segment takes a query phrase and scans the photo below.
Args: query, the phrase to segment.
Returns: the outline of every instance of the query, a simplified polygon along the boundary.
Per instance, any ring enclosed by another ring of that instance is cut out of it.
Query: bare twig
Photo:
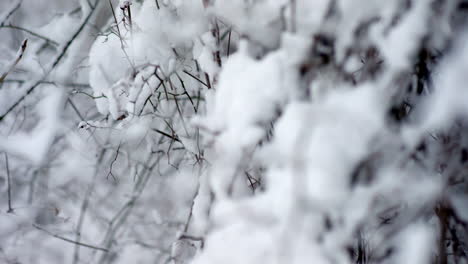
[[[153,109],[156,109],[156,106],[154,105],[153,104],[151,100],[150,101],[152,95],[154,94],[150,94],[145,101],[145,102],[141,108],[138,114],[138,116],[141,116],[144,110],[147,103],[148,101],[153,107]],[[154,90],[155,93],[163,83],[161,80]],[[148,84],[146,85],[150,86],[146,79],[144,81]],[[159,78],[156,74],[154,75],[158,77],[156,78]]]
[[[89,1],[91,0],[86,0],[88,5],[89,5],[90,8],[94,8],[95,6]]]
[[[90,11],[83,21],[79,28],[75,32],[72,36],[63,47],[60,53],[56,56],[51,65],[40,79],[34,81],[30,86],[25,89],[26,93],[24,94],[11,105],[0,117],[0,122],[10,113],[30,94],[41,84],[58,64],[59,64],[64,57],[71,45],[82,31],[88,23],[97,8],[96,6],[95,8],[90,10]]]
[[[166,86],[165,86],[163,78],[159,77],[158,73],[157,75],[157,70],[156,68],[154,75],[155,73],[155,75],[158,79],[162,85],[166,98],[166,100],[169,100],[168,92]]]
[[[150,166],[141,171],[137,181],[134,186],[132,196],[125,204],[116,214],[111,220],[103,242],[107,247],[111,247],[114,237],[116,233],[127,220],[133,209],[137,201],[147,184],[152,174],[153,169],[154,169],[161,159],[162,155],[158,155],[155,160],[151,154],[145,163],[148,164],[151,162]],[[109,263],[109,255],[105,252],[101,257],[98,263]],[[154,159],[154,163],[150,161]],[[161,140],[158,141],[161,142]]]
[[[0,83],[3,82],[3,81],[6,77],[14,68],[19,62],[23,56],[27,46],[27,39],[25,39],[22,43],[21,47],[20,48],[17,53],[16,58],[7,68],[5,72],[0,76]]]
[[[11,4],[11,8],[7,11],[5,16],[3,17],[5,18],[1,18],[2,22],[0,23],[0,27],[4,26],[4,25],[6,22],[19,8],[21,6],[22,0],[17,0],[12,6]]]
[[[205,77],[208,89],[211,89],[211,85],[210,80],[208,73],[205,72]]]
[[[184,130],[185,130],[187,136],[189,136],[183,116],[177,97],[174,94],[173,96],[176,107],[177,110],[180,116]],[[168,80],[168,81],[172,89],[174,89],[172,83],[172,82],[169,77]]]
[[[197,237],[189,235],[183,234],[185,235],[183,235],[178,239],[184,239],[196,241],[204,241],[204,238],[202,237]]]
[[[130,28],[130,32],[132,32],[132,28],[133,28],[132,22],[131,7],[130,8],[131,3],[127,1],[125,1],[123,7],[121,7],[121,9],[123,13],[124,17],[126,17],[128,20],[128,24]]]
[[[80,119],[80,121],[84,121],[85,120],[83,116],[80,112],[76,106],[73,102],[71,98],[69,97],[67,100],[69,104],[70,104],[72,108]]]
[[[7,213],[13,213],[14,210],[13,209],[11,205],[11,188],[10,177],[10,173],[8,157],[7,153],[6,152],[4,153],[5,157],[5,162],[7,178],[8,192],[8,208]]]
[[[130,65],[133,69],[135,72],[135,67],[130,58],[126,50],[125,49],[124,40],[122,34],[120,30],[119,25],[116,14],[115,15],[114,7],[111,1],[112,0],[109,0],[109,2],[114,20],[116,26],[118,38],[119,38],[121,45],[121,49],[123,52]]]
[[[121,143],[119,143],[118,148],[117,146],[116,154],[110,165],[110,167],[108,175],[107,176],[106,178],[107,180],[109,176],[113,176],[111,177],[115,180],[113,181],[117,181],[117,179],[116,178],[112,172],[113,166],[117,159],[119,155],[121,146]]]
[[[188,92],[185,86],[184,82],[177,72],[176,75],[178,79],[181,84],[182,87],[184,91],[183,95],[184,93],[188,98],[194,109],[194,111],[196,114],[198,110],[193,101],[192,98]]]
[[[188,235],[185,234],[188,232],[189,228],[193,215],[193,211],[195,203],[195,200],[199,194],[200,188],[200,179],[201,171],[201,167],[200,165],[199,170],[198,179],[196,189],[196,191],[193,196],[191,200],[191,204],[188,216],[187,215],[187,219],[184,225],[183,235],[179,237],[179,239],[188,238],[190,239]],[[199,239],[202,241],[203,241],[203,239]]]
[[[232,30],[229,30],[228,38],[227,53],[227,57],[231,56],[230,55],[230,51],[231,37]]]
[[[78,91],[76,90],[71,93],[76,94],[82,94],[87,96],[91,98],[91,99],[95,99],[106,98],[108,97],[103,94],[99,96],[94,96],[88,93],[82,91]]]
[[[87,244],[72,240],[51,232],[35,224],[32,224],[35,228],[48,234],[52,236],[61,240],[81,246],[89,248],[106,252],[108,251],[108,249]]]
[[[80,209],[80,213],[77,227],[76,232],[76,240],[78,243],[81,237],[81,232],[84,220],[85,215],[88,207],[91,194],[93,192],[94,188],[94,184],[96,180],[98,173],[98,168],[100,164],[101,164],[106,152],[106,148],[103,148],[100,152],[99,156],[96,163],[93,177],[92,182],[89,183],[87,190],[85,195]],[[80,250],[79,244],[76,244],[74,251],[73,264],[74,264],[78,263],[79,257],[79,248]],[[106,248],[105,252],[109,251]]]
[[[174,136],[167,133],[158,129],[154,129],[154,128],[152,129],[153,131],[158,133],[175,141],[180,142],[181,142],[177,135],[174,135]]]
[[[296,19],[297,5],[296,0],[290,0],[291,8],[291,32],[295,33],[296,31]]]
[[[118,21],[115,13],[113,4],[112,4],[111,0],[109,0],[109,2],[111,9],[115,24],[116,24],[116,27],[118,35],[119,38],[121,43],[121,47],[124,48],[123,39],[122,41],[120,29],[118,25]]]
[[[43,40],[55,46],[58,46],[59,44],[59,43],[51,39],[39,34],[27,29],[22,27],[16,26],[9,24],[11,25],[4,25],[0,26],[0,28],[6,28],[18,30],[23,31],[33,36]]]
[[[435,208],[435,214],[438,216],[440,224],[440,235],[438,249],[439,253],[438,258],[438,263],[443,264],[444,264],[448,263],[447,258],[446,241],[448,225],[447,221],[448,211],[443,203],[440,203],[438,207]]]
[[[207,85],[209,84],[207,84],[200,79],[189,72],[185,70],[183,70],[183,72],[196,80],[205,86],[209,88],[211,88]]]
[[[67,83],[63,84],[60,84],[67,87],[84,88],[90,88],[90,86],[89,84],[81,83]],[[3,80],[3,83],[16,83],[21,85],[27,82],[26,80],[14,79],[7,79]],[[41,81],[40,84],[44,84],[57,85],[57,83],[56,82],[44,80],[45,81]],[[82,92],[75,92],[78,93],[84,93]]]

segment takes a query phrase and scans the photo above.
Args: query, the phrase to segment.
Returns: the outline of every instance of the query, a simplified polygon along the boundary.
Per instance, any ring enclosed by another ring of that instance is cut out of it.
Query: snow
[[[20,156],[30,161],[35,165],[39,165],[46,160],[49,149],[52,145],[56,137],[59,133],[61,129],[61,110],[63,106],[63,93],[54,87],[45,91],[46,97],[41,101],[37,107],[38,118],[38,122],[32,130],[28,132],[19,133],[3,138],[0,142],[0,150]]]
[[[401,252],[397,261],[401,263],[429,263],[431,259],[430,256],[431,251],[435,245],[430,244],[433,239],[431,231],[428,227],[422,224],[415,224],[408,227],[406,231],[402,234],[403,238],[402,239],[406,242],[404,247],[400,248]]]
[[[453,3],[427,1],[309,0],[231,0],[117,0],[96,2],[98,10],[62,56],[64,45],[94,7],[87,1],[24,1],[17,13],[4,22],[19,25],[59,42],[46,44],[40,37],[20,31],[0,30],[4,52],[0,57],[0,68],[13,68],[6,81],[0,84],[1,116],[0,123],[0,177],[0,204],[5,210],[11,202],[14,214],[0,212],[0,261],[47,263],[251,263],[432,263],[445,249],[449,260],[466,250],[465,239],[467,168],[466,109],[467,34],[456,18],[465,14]],[[10,64],[18,47],[15,41],[28,35],[28,48],[18,65]],[[443,217],[447,217],[447,247],[438,248]],[[27,97],[10,113],[4,112],[23,95]],[[107,250],[97,250],[77,245],[77,241]],[[42,80],[33,91],[26,91],[30,84]],[[1,10],[10,10],[10,4],[0,3]],[[446,215],[439,214],[446,207]]]
[[[380,49],[383,53],[383,55],[389,66],[396,71],[409,67],[411,56],[415,56],[414,52],[418,47],[419,40],[423,38],[428,29],[426,26],[428,22],[430,8],[429,1],[421,0],[423,1],[416,1],[414,5],[402,19],[402,21],[397,25],[395,29],[391,31],[385,41],[380,42],[382,45]]]

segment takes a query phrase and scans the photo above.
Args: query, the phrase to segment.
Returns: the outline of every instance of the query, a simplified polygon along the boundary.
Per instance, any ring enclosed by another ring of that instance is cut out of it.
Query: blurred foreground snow
[[[0,263],[341,263],[467,263],[468,190],[467,185],[468,152],[467,123],[468,33],[466,29],[467,3],[462,0],[397,0],[382,2],[367,0],[284,0],[228,1],[216,0],[52,1],[25,0],[0,2],[0,73],[6,73],[0,85]],[[22,57],[16,51],[26,37],[29,43]]]

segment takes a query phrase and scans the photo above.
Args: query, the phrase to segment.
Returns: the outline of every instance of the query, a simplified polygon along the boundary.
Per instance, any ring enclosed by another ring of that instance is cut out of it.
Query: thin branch
[[[17,0],[15,4],[13,4],[11,9],[10,10],[6,12],[6,16],[3,18],[1,24],[0,22],[0,27],[3,27],[6,22],[19,8],[21,6],[22,0]]]
[[[227,57],[231,56],[230,55],[230,51],[231,37],[232,30],[229,30],[228,39],[227,53]]]
[[[90,88],[90,86],[89,84],[81,83],[68,83],[64,84],[60,84],[67,87],[84,88]],[[21,85],[27,82],[28,81],[17,79],[7,79],[2,81],[4,82],[2,83],[17,83]],[[41,80],[40,84],[44,84],[57,85],[57,83],[53,81],[49,81],[46,80],[42,81]],[[78,93],[80,92],[75,92]],[[81,93],[83,93],[82,91]]]
[[[159,133],[160,134],[173,140],[181,143],[181,142],[177,135],[174,136],[167,133],[158,129],[153,128],[152,130],[155,132]]]
[[[163,155],[158,155],[152,164],[148,167],[141,171],[137,181],[134,186],[132,196],[110,221],[103,243],[109,247],[111,247],[116,233],[127,220],[141,194],[145,188],[148,182],[151,177],[153,170],[160,161]],[[103,254],[98,262],[99,263],[109,263],[109,254]],[[150,155],[147,160],[146,164],[149,164],[153,158],[153,155]],[[158,141],[161,143],[162,138]]]
[[[169,100],[167,89],[164,83],[164,82],[163,78],[160,77],[157,72],[158,68],[156,70],[155,68],[154,74],[160,82],[162,84],[163,88],[166,98],[166,100]]]
[[[183,239],[191,240],[196,241],[204,241],[204,238],[202,237],[197,237],[189,235],[183,234],[185,235],[183,235],[179,238],[180,240]]]
[[[110,165],[110,169],[108,174],[106,178],[107,180],[109,176],[113,176],[111,177],[115,180],[113,181],[117,181],[117,180],[113,173],[112,172],[113,166],[117,159],[119,155],[121,146],[121,144],[120,142],[117,148],[116,153],[116,154],[113,160]]]
[[[103,148],[100,152],[99,156],[95,165],[94,174],[92,180],[89,184],[81,206],[80,211],[78,222],[75,234],[76,239],[79,243],[79,241],[81,237],[81,232],[86,212],[89,205],[91,194],[94,191],[95,183],[99,170],[99,166],[102,162],[107,150],[106,148]],[[74,251],[73,264],[74,264],[78,263],[79,257],[79,248],[80,250],[79,244],[76,244]],[[104,251],[107,252],[108,250]]]
[[[438,254],[439,261],[437,261],[441,264],[446,264],[448,263],[447,258],[448,260],[447,253],[446,242],[445,240],[447,236],[448,224],[447,220],[448,216],[447,214],[448,214],[447,210],[445,206],[441,203],[433,210],[435,210],[435,214],[438,216],[440,224],[440,235],[438,249]]]
[[[128,54],[125,49],[124,40],[121,32],[119,27],[119,23],[117,19],[117,17],[115,13],[113,4],[112,4],[111,0],[109,0],[109,2],[116,27],[117,31],[117,37],[119,38],[121,45],[121,49],[133,70],[135,73],[135,67],[130,58]]]
[[[64,237],[57,234],[55,234],[35,224],[32,224],[35,228],[48,234],[54,237],[67,242],[77,245],[85,247],[96,250],[105,251],[103,252],[108,252],[108,249],[87,244],[69,239]]]
[[[182,113],[182,112],[179,105],[177,97],[174,94],[173,96],[176,107],[177,110],[180,116],[184,130],[185,130],[187,136],[189,136],[188,130],[187,130],[184,119]],[[173,87],[172,82],[169,77],[168,80],[168,81],[171,87],[172,89]]]
[[[7,213],[13,213],[14,210],[13,209],[11,205],[11,188],[10,177],[10,173],[8,157],[7,153],[6,152],[4,153],[5,157],[5,162],[7,178],[8,192],[8,208]]]
[[[133,27],[132,16],[131,11],[130,2],[125,2],[125,8],[123,10],[124,16],[125,14],[125,10],[127,10],[128,19],[130,28],[130,32],[132,33],[133,31]]]
[[[196,189],[196,191],[193,196],[191,200],[191,204],[189,214],[186,221],[184,225],[183,235],[179,237],[179,239],[188,238],[189,236],[185,234],[188,232],[190,223],[192,219],[193,215],[193,211],[195,203],[195,199],[198,197],[200,190],[200,178],[202,167],[201,165],[199,168],[198,179]],[[201,240],[203,244],[203,239],[201,239]]]
[[[290,0],[291,8],[291,32],[295,33],[296,31],[296,21],[297,5],[296,0]]]
[[[197,77],[185,70],[183,70],[183,72],[196,80],[208,88],[212,88],[210,86]]]
[[[93,4],[89,1],[91,0],[86,0],[88,5],[89,5],[90,8],[94,8],[96,6],[92,5]]]
[[[244,172],[248,180],[253,194],[255,194],[256,187],[261,184],[260,183],[260,182],[250,174],[246,171]]]
[[[205,72],[205,77],[207,84],[208,89],[211,89],[211,85],[210,80],[208,73]]]
[[[62,50],[58,56],[54,60],[51,66],[46,72],[43,77],[35,81],[26,89],[26,93],[24,94],[5,111],[0,117],[0,122],[10,113],[30,94],[41,84],[58,64],[59,64],[64,57],[71,45],[78,36],[83,30],[87,24],[97,8],[97,7],[91,10],[78,29],[64,46]]]
[[[0,83],[3,82],[3,81],[6,77],[14,68],[19,62],[22,58],[27,47],[27,43],[28,41],[26,38],[22,43],[21,47],[20,48],[17,53],[16,58],[7,68],[5,72],[0,76]]]
[[[188,98],[194,109],[194,112],[197,113],[197,108],[194,103],[191,96],[190,95],[187,90],[185,86],[184,82],[181,77],[180,77],[178,73],[176,73],[176,75],[178,79],[181,84],[182,87],[184,91],[183,95],[184,93]]]
[[[145,102],[141,108],[139,112],[138,116],[141,116],[144,110],[147,103],[147,102],[151,102],[150,103],[153,107],[153,109],[157,109],[156,108],[155,104],[154,106],[151,100],[151,96],[153,96],[153,94],[150,94],[145,101]],[[156,92],[162,84],[162,81],[160,81],[158,85],[154,90],[154,92]],[[146,81],[148,80],[144,80],[148,85],[149,87],[149,83]],[[160,78],[156,75],[158,79]]]
[[[80,121],[85,121],[84,117],[83,116],[80,112],[76,106],[73,102],[71,98],[69,97],[67,100],[69,104],[70,104],[72,108],[80,119]]]
[[[58,46],[59,44],[59,43],[51,39],[39,34],[27,29],[22,27],[16,26],[9,24],[11,25],[4,25],[0,26],[0,28],[6,28],[18,30],[23,31],[33,36],[43,40],[55,46]]]
[[[82,91],[78,91],[76,90],[71,93],[76,94],[82,94],[87,96],[91,98],[91,99],[95,99],[106,98],[108,97],[103,94],[99,96],[94,96],[88,93]]]
[[[122,37],[119,26],[118,25],[118,21],[115,13],[113,4],[112,4],[111,0],[109,0],[109,2],[111,9],[115,24],[116,24],[117,33],[120,40],[122,49],[124,48],[124,46],[123,42]]]

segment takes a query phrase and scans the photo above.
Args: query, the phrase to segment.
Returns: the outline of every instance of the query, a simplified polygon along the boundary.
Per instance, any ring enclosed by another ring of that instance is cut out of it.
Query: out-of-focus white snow
[[[45,91],[46,94],[44,99],[38,104],[37,108],[38,122],[32,130],[27,132],[21,132],[8,136],[0,141],[0,149],[9,153],[20,156],[27,159],[36,165],[40,165],[47,158],[47,154],[57,135],[61,129],[61,113],[64,106],[63,92],[55,88],[50,88]]]

